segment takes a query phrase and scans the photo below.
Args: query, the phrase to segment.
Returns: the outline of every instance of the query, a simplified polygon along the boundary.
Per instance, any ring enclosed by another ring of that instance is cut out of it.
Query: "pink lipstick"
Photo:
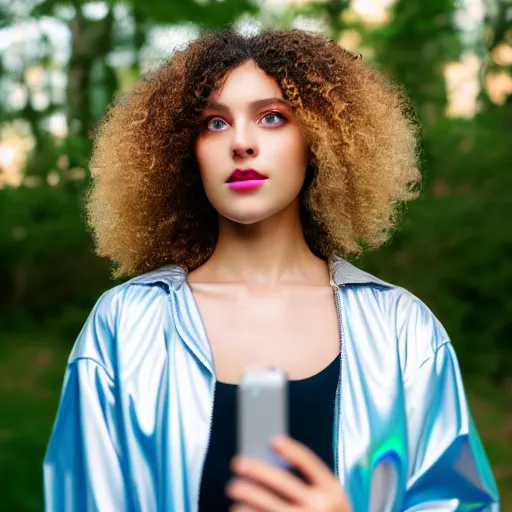
[[[236,169],[229,177],[226,182],[231,189],[238,192],[252,191],[260,187],[267,178],[267,176],[263,175],[252,169]]]

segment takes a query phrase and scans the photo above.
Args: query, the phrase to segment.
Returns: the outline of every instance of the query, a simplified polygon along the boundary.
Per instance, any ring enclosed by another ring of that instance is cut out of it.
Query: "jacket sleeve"
[[[43,465],[45,504],[45,512],[123,512],[130,509],[120,447],[116,410],[116,397],[114,380],[102,361],[81,354],[88,352],[84,347],[98,347],[107,343],[109,334],[101,317],[101,308],[97,307],[90,316],[76,343],[65,374],[59,407]]]
[[[429,315],[428,321],[419,323],[414,331],[416,340],[408,340],[417,346],[427,334],[430,339],[424,340],[427,350],[416,349],[414,371],[409,372],[404,384],[406,406],[409,454],[409,474],[403,510],[409,512],[444,511],[480,511],[499,512],[499,498],[492,472],[470,412],[465,394],[458,362],[454,349],[443,328],[436,319]]]

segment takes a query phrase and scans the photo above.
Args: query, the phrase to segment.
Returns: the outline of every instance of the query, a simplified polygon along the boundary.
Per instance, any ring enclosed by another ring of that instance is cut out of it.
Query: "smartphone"
[[[280,467],[288,467],[282,458],[274,453],[270,445],[271,440],[275,435],[288,435],[288,381],[286,373],[282,369],[273,368],[269,369],[257,369],[249,370],[243,374],[238,389],[238,418],[237,422],[238,444],[238,451],[240,455],[259,458]]]

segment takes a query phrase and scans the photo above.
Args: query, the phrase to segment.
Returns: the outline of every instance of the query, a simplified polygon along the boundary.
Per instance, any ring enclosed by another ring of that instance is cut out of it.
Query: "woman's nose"
[[[255,134],[251,132],[250,128],[245,126],[240,126],[234,132],[234,136],[232,144],[233,157],[238,158],[244,158],[253,157],[257,156],[258,152],[258,147],[256,141]]]
[[[255,144],[235,144],[233,147],[233,156],[241,158],[253,157],[257,155],[257,150]]]

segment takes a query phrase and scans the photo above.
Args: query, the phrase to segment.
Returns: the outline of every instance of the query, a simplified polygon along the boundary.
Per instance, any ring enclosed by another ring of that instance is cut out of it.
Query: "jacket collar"
[[[356,267],[347,261],[337,256],[333,256],[329,262],[329,266],[331,277],[331,282],[337,286],[360,285],[364,285],[391,288],[392,285]],[[186,269],[177,265],[168,265],[133,278],[128,282],[134,284],[155,285],[162,283],[173,289],[178,290],[186,283],[187,273]]]
[[[365,285],[391,288],[394,286],[356,267],[347,261],[337,256],[335,256],[330,259],[329,265],[332,283],[333,283],[339,286],[352,285]]]

